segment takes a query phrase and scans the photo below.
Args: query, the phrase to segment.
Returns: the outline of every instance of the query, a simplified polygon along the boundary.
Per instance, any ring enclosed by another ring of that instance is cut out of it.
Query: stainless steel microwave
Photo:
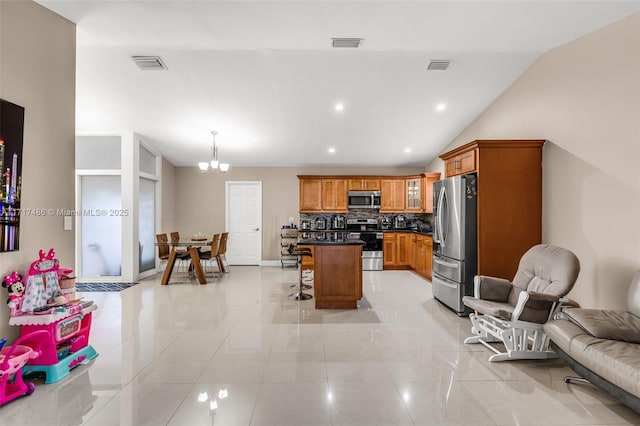
[[[380,191],[348,191],[348,208],[365,208],[380,209]]]

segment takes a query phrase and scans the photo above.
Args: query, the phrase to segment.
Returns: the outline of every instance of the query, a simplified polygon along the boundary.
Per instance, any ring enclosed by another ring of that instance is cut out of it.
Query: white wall
[[[161,193],[161,222],[159,231],[166,232],[177,229],[176,220],[176,207],[175,203],[176,189],[176,167],[164,158],[162,160],[162,173],[161,184],[162,188]]]
[[[476,139],[547,139],[543,152],[543,242],[559,245],[574,251],[580,260],[582,269],[577,283],[570,295],[585,307],[626,308],[626,292],[634,271],[640,269],[640,15],[636,14],[546,53],[451,143],[443,152]],[[438,158],[428,165],[427,170],[442,171],[442,162]]]
[[[24,131],[22,208],[35,208],[74,209],[75,76],[75,25],[61,17],[31,1],[0,1],[0,97],[25,107],[25,127]],[[14,270],[24,271],[37,256],[39,249],[55,248],[62,265],[74,268],[74,232],[63,230],[63,217],[54,215],[41,217],[25,216],[21,218],[20,251],[0,254],[0,274],[5,275]],[[17,336],[18,328],[8,326],[8,309],[2,297],[0,304],[0,335],[11,339]]]

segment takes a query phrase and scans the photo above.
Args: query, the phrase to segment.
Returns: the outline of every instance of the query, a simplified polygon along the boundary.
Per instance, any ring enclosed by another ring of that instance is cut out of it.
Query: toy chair
[[[49,335],[49,331],[40,330],[18,338],[12,346],[3,349],[2,346],[6,341],[6,339],[0,340],[0,368],[0,406],[20,396],[33,394],[35,387],[31,382],[24,383],[22,376],[22,367],[31,359],[36,359],[39,355],[38,350],[24,345],[19,344],[26,339],[36,337],[41,334],[41,340],[46,340]]]
[[[475,314],[470,315],[473,336],[465,339],[464,344],[480,343],[495,352],[488,361],[499,361],[515,359],[539,359],[556,358],[557,356],[549,347],[549,340],[543,329],[543,324],[555,317],[562,303],[566,303],[570,301],[563,298],[573,287],[580,271],[579,261],[573,253],[566,249],[550,245],[540,244],[529,249],[521,258],[517,272],[512,282],[501,278],[478,276],[474,277],[474,297],[466,296],[461,299],[465,305],[475,310]],[[500,342],[504,344],[507,352],[500,352],[489,343]]]

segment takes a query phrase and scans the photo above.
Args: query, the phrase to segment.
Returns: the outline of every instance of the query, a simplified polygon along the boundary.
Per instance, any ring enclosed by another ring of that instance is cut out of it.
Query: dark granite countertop
[[[382,232],[402,232],[416,234],[430,236],[434,235],[432,231],[427,232],[415,231],[408,229],[391,229],[389,230],[385,230]]]
[[[426,232],[417,231],[413,231],[410,229],[386,229],[382,231],[378,230],[378,232],[407,232],[410,234],[415,234],[432,236],[433,232],[432,231]],[[357,232],[359,231],[354,231]]]
[[[339,233],[352,233],[363,232],[358,230],[316,230],[305,230],[297,229],[301,233],[310,233],[314,234],[319,233],[332,233],[330,234]],[[379,229],[375,230],[370,230],[366,232],[401,232],[432,236],[434,232],[428,231],[430,232],[413,231],[409,229],[394,229],[382,230]]]
[[[363,245],[366,243],[359,239],[301,239],[296,243],[299,245],[359,245]]]

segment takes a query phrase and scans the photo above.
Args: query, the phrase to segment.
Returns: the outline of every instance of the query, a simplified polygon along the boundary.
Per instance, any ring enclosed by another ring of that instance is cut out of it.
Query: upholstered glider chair
[[[476,311],[470,315],[473,336],[464,340],[466,344],[481,343],[496,353],[490,357],[489,361],[499,361],[517,359],[544,359],[558,357],[549,347],[549,340],[543,329],[543,324],[554,318],[563,302],[569,302],[564,296],[572,289],[578,276],[580,268],[579,260],[571,251],[551,245],[541,244],[531,248],[522,257],[513,281],[487,276],[476,276],[474,280],[474,297],[468,296],[463,297],[463,304]],[[507,352],[501,352],[490,344],[496,342],[503,343]]]

